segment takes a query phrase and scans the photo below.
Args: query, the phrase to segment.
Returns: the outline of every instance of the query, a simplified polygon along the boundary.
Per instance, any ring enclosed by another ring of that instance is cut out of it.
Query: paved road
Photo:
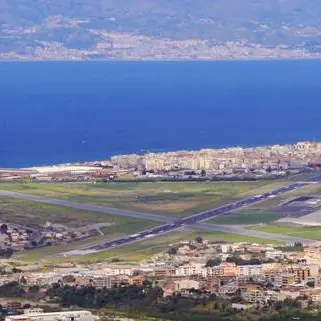
[[[130,217],[146,219],[147,220],[152,220],[158,222],[170,222],[178,219],[177,218],[163,215],[159,215],[150,213],[128,210],[113,208],[104,206],[90,205],[90,204],[74,202],[66,200],[50,198],[46,197],[28,194],[15,192],[11,191],[0,190],[0,197],[3,196],[16,198],[31,201],[53,205],[63,206],[81,210],[111,214]]]

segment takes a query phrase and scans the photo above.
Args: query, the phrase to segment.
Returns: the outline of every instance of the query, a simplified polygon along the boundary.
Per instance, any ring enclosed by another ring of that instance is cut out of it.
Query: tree
[[[163,297],[163,293],[164,293],[162,289],[163,288],[161,288],[157,286],[153,288],[152,288],[149,294],[147,295],[149,296],[151,300],[156,301],[161,298]]]
[[[143,286],[146,288],[152,288],[152,282],[150,280],[146,279],[143,281]]]
[[[30,309],[31,307],[32,306],[28,303],[27,303],[23,305],[23,309]]]
[[[16,267],[13,267],[12,272],[15,273],[21,273],[22,271],[22,270]]]
[[[116,258],[114,258],[110,261],[113,263],[117,263],[120,262],[120,259]]]
[[[23,297],[25,293],[24,289],[22,287],[18,282],[9,282],[11,283],[7,283],[1,286],[0,287],[0,297]]]
[[[0,227],[0,232],[6,234],[8,230],[8,228],[7,224],[2,224]]]
[[[178,248],[176,247],[171,247],[168,252],[169,255],[173,255],[177,254],[178,250]]]
[[[37,285],[33,285],[29,287],[28,292],[34,294],[39,292],[40,287]]]
[[[206,264],[206,267],[212,267],[217,266],[221,264],[221,259],[219,258],[215,258],[213,259],[209,259]]]
[[[196,237],[195,241],[200,244],[204,243],[203,242],[203,238],[201,236],[197,236],[199,237]]]
[[[9,258],[12,256],[13,252],[14,251],[10,248],[5,248],[7,249],[0,249],[0,257]]]
[[[313,281],[309,281],[305,284],[309,287],[314,288],[315,286],[315,282]]]
[[[242,302],[242,297],[240,296],[235,296],[231,298],[231,302],[233,303],[237,303]]]
[[[62,281],[65,283],[72,283],[76,281],[75,277],[72,275],[65,275],[64,277],[63,275]]]

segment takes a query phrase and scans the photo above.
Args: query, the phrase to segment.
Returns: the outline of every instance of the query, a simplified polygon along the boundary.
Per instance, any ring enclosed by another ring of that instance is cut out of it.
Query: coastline
[[[121,59],[114,59],[110,58],[100,59],[36,59],[0,59],[0,63],[14,63],[25,62],[30,63],[35,62],[39,63],[44,62],[44,63],[65,62],[77,63],[82,62],[130,62],[144,62],[148,63],[167,62],[222,62],[273,62],[296,61],[321,61],[321,54],[320,56],[304,57],[260,57],[228,58],[215,58],[211,59],[193,58],[176,58],[178,59],[170,58],[166,59],[166,58],[157,59],[157,58],[144,59],[138,58],[131,59],[127,58]]]
[[[185,152],[192,153],[198,152],[201,150],[210,150],[231,149],[240,148],[244,149],[253,148],[267,148],[271,146],[277,146],[275,145],[285,146],[297,144],[300,140],[290,141],[285,143],[279,144],[277,142],[273,144],[256,144],[222,145],[212,145],[204,146],[198,149],[159,149],[155,150],[151,149],[147,149],[145,154],[150,153],[158,154],[175,153]],[[57,167],[73,165],[78,164],[78,165],[95,163],[96,162],[106,161],[112,157],[118,157],[139,154],[142,152],[140,150],[135,152],[131,152],[120,154],[110,153],[106,153],[106,157],[101,159],[92,159],[72,160],[68,160],[60,162],[37,163],[37,162],[29,165],[17,167],[4,167],[0,165],[0,169],[25,170],[42,168],[47,167]]]
[[[113,158],[117,158],[133,156],[138,156],[155,155],[156,157],[161,155],[180,154],[196,154],[208,151],[217,152],[222,151],[231,152],[234,150],[240,150],[244,151],[251,150],[267,149],[265,150],[276,148],[294,148],[299,145],[312,145],[321,146],[321,142],[311,141],[298,141],[281,144],[269,144],[265,145],[255,144],[246,144],[230,146],[206,146],[199,149],[160,150],[156,151],[151,150],[147,150],[143,152],[137,152],[121,154],[115,154],[107,156],[103,159],[68,161],[59,163],[35,164],[29,166],[25,166],[16,168],[2,167],[0,165],[0,170],[32,170],[41,171],[47,168],[49,171],[65,167],[80,166],[85,166],[89,167],[93,164],[97,163],[108,162]]]

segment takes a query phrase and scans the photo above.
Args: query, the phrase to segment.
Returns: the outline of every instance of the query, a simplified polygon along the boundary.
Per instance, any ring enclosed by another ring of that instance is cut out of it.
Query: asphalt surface
[[[302,182],[298,183],[293,183],[287,186],[279,188],[267,193],[256,195],[216,208],[184,218],[156,227],[131,235],[127,235],[118,239],[91,246],[79,251],[72,251],[63,254],[66,256],[83,255],[91,253],[95,253],[109,249],[126,245],[158,236],[186,227],[191,226],[223,232],[239,234],[256,237],[290,242],[301,241],[308,241],[304,239],[291,237],[270,233],[239,229],[235,227],[221,226],[219,227],[212,224],[199,225],[200,222],[220,216],[224,215],[234,210],[249,206],[278,196],[284,193],[301,188],[310,184],[309,182]]]
[[[167,223],[132,235],[127,235],[115,240],[105,242],[85,248],[81,250],[70,251],[63,254],[65,256],[84,255],[90,253],[94,253],[126,245],[158,236],[186,227],[192,226],[215,231],[239,234],[250,236],[291,242],[298,241],[308,241],[304,239],[291,237],[270,233],[247,230],[241,228],[200,223],[213,218],[224,215],[234,210],[240,209],[278,196],[287,192],[297,190],[312,183],[321,182],[321,176],[306,182],[298,182],[261,194],[256,195],[219,207],[209,210],[184,218],[178,218],[133,211],[112,208],[108,207],[85,204],[33,195],[9,191],[0,190],[0,196],[5,196],[54,205],[64,206],[82,210],[107,213],[112,214],[140,218]]]

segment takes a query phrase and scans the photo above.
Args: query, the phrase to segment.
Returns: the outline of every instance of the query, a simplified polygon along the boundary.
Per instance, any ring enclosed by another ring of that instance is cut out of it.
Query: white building
[[[97,317],[93,316],[91,312],[89,311],[63,311],[65,312],[45,313],[36,313],[17,315],[11,316],[7,316],[4,321],[93,321],[97,320]]]
[[[255,276],[260,276],[262,273],[262,265],[245,265],[243,266],[238,266],[237,270],[237,274],[240,276],[244,276],[248,277]]]
[[[122,284],[127,284],[129,280],[129,277],[126,275],[113,275],[109,276],[93,277],[93,286],[97,288],[110,288],[121,285]]]
[[[273,259],[280,258],[284,257],[284,255],[282,251],[280,250],[269,250],[271,251],[267,251],[265,254],[266,258],[268,258],[269,260],[269,258]]]
[[[176,269],[176,276],[187,276],[202,275],[202,271],[204,266],[204,264],[198,263],[191,263],[193,264],[185,265],[181,266]]]

